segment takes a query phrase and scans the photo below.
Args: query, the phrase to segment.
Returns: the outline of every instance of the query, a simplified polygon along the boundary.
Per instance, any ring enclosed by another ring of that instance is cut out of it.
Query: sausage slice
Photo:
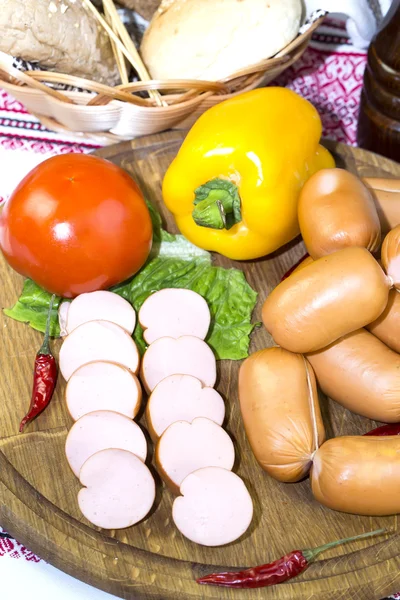
[[[58,318],[60,330],[60,337],[64,337],[68,334],[67,329],[67,317],[69,309],[71,303],[68,301],[64,301],[59,305],[58,314]]]
[[[198,470],[188,475],[183,481],[180,488],[181,496],[175,499],[173,506],[173,519],[180,532],[191,541],[206,546],[219,546],[230,543],[242,536],[251,524],[253,513],[253,505],[251,497],[244,483],[237,475],[230,471],[219,467],[207,467]]]
[[[135,311],[129,302],[115,293],[107,291],[95,291],[93,292],[80,294],[71,303],[67,315],[67,332],[70,333],[75,329],[84,323],[91,321],[103,320],[115,323],[124,329],[131,335],[134,330],[136,322],[136,315]]]
[[[67,336],[60,349],[59,362],[60,371],[67,382],[73,373],[80,367],[88,363],[98,361],[105,361],[114,362],[126,367],[133,373],[137,373],[139,365],[139,353],[135,343],[129,334],[122,327],[107,321],[92,321],[81,325]]]
[[[160,475],[173,492],[179,493],[179,487],[186,476],[197,469],[208,466],[216,466],[231,470],[234,464],[235,456],[234,446],[230,437],[222,428],[212,421],[206,418],[198,417],[191,423],[180,421],[174,423],[167,428],[157,443],[155,456],[156,466]]]
[[[222,426],[225,414],[225,407],[223,399],[217,391],[209,387],[204,387],[198,379],[189,375],[171,375],[160,382],[153,391],[148,401],[146,409],[146,420],[151,437],[155,442],[171,424],[177,421],[184,421],[191,422],[197,417],[205,417]]]
[[[155,482],[147,466],[136,456],[130,452],[120,449],[104,449],[91,456],[84,464],[80,472],[80,482],[84,487],[78,494],[78,504],[83,515],[94,525],[106,529],[120,529],[130,527],[144,518],[150,510],[155,500]]]
[[[173,374],[184,374],[191,375],[199,379],[205,387],[213,387],[216,380],[216,359],[211,349],[204,341],[192,336],[184,336],[177,339],[169,337],[160,338],[151,344],[146,351],[143,357],[141,368],[141,378],[147,392],[153,391],[157,384],[166,377]]]
[[[209,329],[211,316],[207,303],[202,296],[191,290],[168,288],[154,293],[146,299],[139,312],[139,321],[144,330],[144,339],[149,344],[162,337],[178,338],[182,336],[193,336],[204,340]]]
[[[75,422],[68,434],[65,447],[66,458],[74,474],[78,477],[82,466],[89,457],[101,450],[109,448],[115,448],[127,450],[138,456],[139,460],[145,461],[147,453],[147,442],[141,429],[135,422],[120,414],[110,411],[97,411],[85,415]]]
[[[74,422],[87,413],[107,410],[122,414],[132,419],[136,416],[141,406],[142,392],[140,384],[136,376],[125,367],[112,362],[98,361],[84,365],[75,371],[69,380],[66,389],[65,397],[68,410]]]

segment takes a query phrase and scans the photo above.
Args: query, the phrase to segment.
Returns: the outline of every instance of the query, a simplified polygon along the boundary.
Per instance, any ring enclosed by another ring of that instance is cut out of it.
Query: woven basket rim
[[[305,50],[314,31],[322,22],[326,16],[322,16],[311,25],[307,31],[301,34],[274,56],[238,71],[221,81],[206,81],[186,79],[157,80],[141,81],[126,85],[122,84],[112,87],[75,76],[49,71],[30,71],[22,72],[0,61],[0,82],[24,91],[36,92],[38,96],[46,94],[59,104],[68,103],[72,110],[95,108],[108,104],[112,101],[130,103],[147,111],[151,114],[172,113],[179,107],[189,109],[194,108],[206,98],[212,98],[220,102],[246,90],[247,87],[257,87],[257,82],[261,82],[266,73],[281,72],[293,64]],[[150,92],[155,91],[174,91],[174,94],[163,94],[162,98],[166,105],[162,106],[155,104],[154,99],[137,96],[137,92]],[[46,85],[45,81],[56,83],[62,83],[89,91],[58,91]],[[88,99],[88,104],[73,101],[84,97]],[[182,88],[182,94],[177,93]]]

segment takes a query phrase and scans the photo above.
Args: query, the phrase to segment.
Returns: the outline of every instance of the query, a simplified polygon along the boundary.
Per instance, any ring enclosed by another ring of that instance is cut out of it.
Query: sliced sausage
[[[394,286],[398,289],[400,289],[400,225],[398,225],[386,235],[382,245],[381,254],[381,260],[383,268],[393,282]]]
[[[69,301],[63,301],[60,305],[58,311],[58,316],[60,331],[60,337],[64,337],[68,334],[67,329],[67,317],[69,309],[70,303]]]
[[[364,329],[360,329],[339,340],[327,348],[315,353],[307,355],[316,375],[317,381],[324,393],[349,410],[353,412],[377,421],[387,423],[400,421],[400,355],[392,351],[376,337]]]
[[[120,364],[136,374],[139,367],[139,353],[135,343],[129,334],[121,327],[113,323],[105,321],[92,321],[79,326],[72,333],[67,336],[60,349],[59,362],[60,371],[67,382],[72,374],[80,367],[90,362],[101,361],[113,362]]]
[[[222,425],[225,414],[225,407],[223,399],[217,391],[209,387],[204,387],[198,379],[189,375],[172,375],[162,380],[155,388],[151,394],[146,409],[146,420],[149,432],[155,442],[171,424],[177,421],[186,421],[190,423],[197,417],[205,417],[213,421],[218,425]]]
[[[67,332],[70,333],[84,323],[101,320],[108,321],[116,324],[123,328],[131,335],[134,330],[136,322],[136,315],[135,311],[129,302],[115,293],[107,291],[96,291],[88,293],[84,293],[78,296],[71,302],[67,315]]]
[[[177,339],[169,338],[171,337],[160,338],[151,344],[146,351],[143,357],[141,368],[141,376],[142,382],[147,392],[153,391],[157,384],[166,377],[173,374],[184,374],[191,375],[199,379],[205,387],[213,387],[216,380],[216,359],[211,349],[204,341],[192,336],[184,336]]]
[[[366,328],[389,347],[396,352],[400,353],[400,292],[393,288],[389,293],[389,298],[388,303],[384,311],[377,320],[367,326]]]
[[[319,170],[305,184],[300,194],[298,208],[298,215],[301,234],[310,256],[316,259],[346,247],[353,246],[364,247],[373,252],[379,248],[381,237],[381,230],[379,218],[371,193],[358,177],[343,169],[336,168]]]
[[[228,470],[216,467],[206,467],[198,470],[188,475],[181,484],[180,491],[182,495],[175,499],[173,506],[173,519],[179,531],[191,541],[206,546],[219,546],[230,543],[242,536],[251,524],[253,513],[253,505],[251,497],[243,481],[235,474]]]
[[[202,296],[193,291],[186,289],[179,289],[167,288],[152,294],[143,304],[139,312],[139,321],[144,330],[143,337],[149,345],[159,338],[166,337],[178,338],[184,336],[193,336],[204,340],[209,329],[211,316],[207,303]]]
[[[386,307],[391,283],[375,259],[365,248],[349,247],[316,260],[278,285],[267,298],[263,307],[262,316],[265,327],[271,334],[278,345],[293,352],[304,353],[316,351],[327,346],[341,337],[377,319]]]
[[[400,224],[400,179],[368,178],[363,178],[363,182],[370,190],[376,206],[381,224],[382,233],[385,234],[395,227]]]
[[[68,382],[65,395],[67,407],[71,416],[75,421],[87,413],[107,410],[122,414],[131,419],[135,418],[141,406],[142,392],[140,384],[136,376],[123,366],[110,362],[98,361],[84,365],[75,371]]]
[[[154,503],[156,490],[154,480],[148,467],[136,456],[130,452],[120,449],[104,449],[91,456],[84,464],[80,472],[80,481],[83,486],[78,495],[78,504],[83,515],[94,525],[106,529],[121,529],[129,527],[139,522],[147,515]]]
[[[89,457],[101,450],[109,448],[117,448],[127,450],[138,456],[139,460],[145,461],[147,453],[147,442],[141,429],[136,423],[125,416],[111,411],[97,411],[85,415],[75,422],[68,434],[65,447],[66,458],[74,474],[78,477],[82,466]]]
[[[280,348],[274,347],[256,352],[244,361],[239,372],[239,396],[241,412],[247,437],[255,457],[261,466],[269,475],[281,481],[290,482],[298,481],[307,475],[310,468],[313,454],[326,438],[321,416],[314,373],[308,361],[301,355],[292,353]]]
[[[390,515],[400,513],[400,440],[399,436],[378,437],[348,436],[330,439],[315,453],[311,476],[312,492],[317,501],[333,510],[354,514],[374,516]]]
[[[156,447],[155,459],[158,472],[170,489],[175,493],[179,493],[179,488],[184,478],[193,471],[203,467],[216,466],[231,470],[234,464],[235,456],[234,446],[230,437],[222,428],[212,421],[206,418],[198,417],[190,423],[181,421],[174,423],[168,427],[159,440]]]

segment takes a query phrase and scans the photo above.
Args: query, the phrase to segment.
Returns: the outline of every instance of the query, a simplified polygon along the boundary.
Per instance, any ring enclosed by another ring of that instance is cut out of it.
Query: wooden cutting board
[[[70,471],[63,453],[66,434],[72,423],[63,400],[64,383],[60,379],[55,397],[47,410],[21,436],[17,432],[20,419],[29,404],[34,356],[41,343],[41,336],[24,325],[5,318],[0,314],[0,524],[21,542],[48,562],[77,578],[126,599],[223,599],[328,600],[350,599],[377,600],[400,589],[400,535],[394,535],[346,545],[329,552],[293,582],[272,588],[244,591],[198,586],[194,578],[221,567],[248,566],[272,561],[293,549],[312,547],[340,538],[384,527],[397,529],[397,517],[375,518],[346,515],[325,509],[313,500],[308,480],[297,484],[281,484],[268,477],[255,462],[245,437],[240,418],[236,388],[239,362],[219,362],[220,379],[218,389],[227,398],[227,429],[234,439],[239,460],[236,471],[245,481],[254,499],[255,513],[251,528],[240,541],[221,548],[205,548],[190,542],[177,531],[171,519],[172,496],[159,482],[155,507],[149,517],[136,527],[118,531],[102,531],[92,527],[80,514],[76,498],[80,485]],[[173,222],[160,205],[160,188],[164,172],[177,151],[183,138],[183,133],[173,132],[140,139],[96,152],[128,170],[141,185],[146,197],[161,208],[168,228],[174,232]],[[235,264],[216,255],[215,263],[243,269],[250,284],[259,291],[259,302],[254,315],[255,321],[260,319],[260,308],[266,296],[290,266],[304,254],[303,244],[298,240],[265,260]],[[328,147],[336,153],[337,165],[364,176],[400,176],[400,165],[362,150],[329,143]],[[372,421],[352,414],[326,398],[322,398],[322,411],[329,437],[347,434],[362,434],[376,425]],[[22,287],[22,279],[0,261],[0,302],[3,307],[14,303]],[[271,339],[262,327],[253,333],[251,351],[271,345]]]

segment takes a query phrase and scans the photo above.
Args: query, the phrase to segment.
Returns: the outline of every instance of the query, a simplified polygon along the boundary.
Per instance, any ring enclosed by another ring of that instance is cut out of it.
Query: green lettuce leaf
[[[211,325],[207,340],[218,359],[228,359],[237,360],[247,357],[251,333],[255,325],[251,323],[251,317],[258,295],[248,284],[242,271],[212,266],[210,253],[194,246],[183,235],[173,235],[162,229],[161,218],[157,211],[148,204],[153,224],[153,248],[149,259],[143,268],[131,279],[110,289],[130,302],[137,312],[150,293],[166,288],[184,288],[193,290],[203,296],[207,302],[211,313]],[[22,293],[16,304],[10,309],[4,309],[4,313],[10,318],[27,323],[35,329],[44,332],[51,294],[47,293],[31,280],[26,279]],[[51,335],[58,336],[60,332],[57,313],[61,298],[57,298],[54,304],[51,326]],[[142,354],[146,348],[141,327],[138,323],[133,336]]]
[[[153,259],[127,284],[118,286],[112,289],[131,303],[137,311],[151,293],[166,288],[184,288],[193,290],[203,296],[209,305],[211,316],[211,325],[207,340],[218,359],[241,359],[248,356],[249,336],[254,327],[251,323],[251,315],[257,299],[257,295],[247,283],[243,273],[236,269],[227,269],[212,266],[208,257],[199,257],[190,259],[161,256]],[[140,325],[137,325],[134,334],[135,341],[142,352],[146,347]]]
[[[26,279],[23,288],[21,295],[15,305],[9,309],[2,309],[5,315],[17,321],[28,323],[33,329],[44,332],[51,298],[52,295],[44,290],[30,279]],[[58,296],[54,301],[50,327],[50,335],[56,337],[60,335],[60,330],[58,320],[58,308],[61,300]]]

